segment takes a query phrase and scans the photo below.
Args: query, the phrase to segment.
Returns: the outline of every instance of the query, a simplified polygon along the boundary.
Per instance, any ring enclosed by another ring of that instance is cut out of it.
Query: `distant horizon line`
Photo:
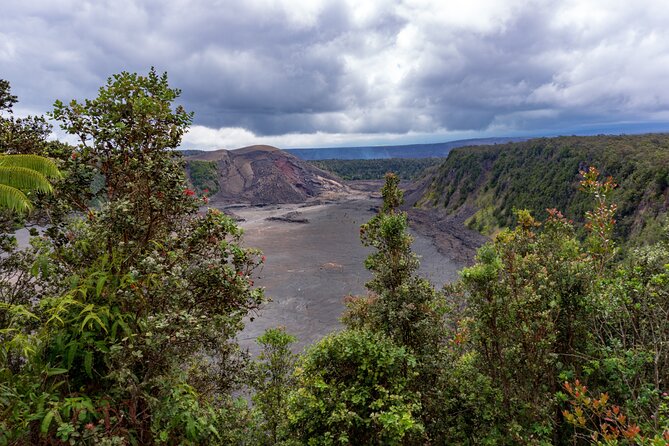
[[[574,132],[534,133],[513,135],[491,136],[483,136],[468,138],[461,138],[431,142],[417,142],[394,144],[396,143],[384,144],[373,144],[349,146],[335,146],[287,147],[283,150],[307,150],[330,149],[338,149],[368,147],[393,147],[427,145],[434,145],[452,143],[467,141],[501,139],[516,139],[526,141],[532,139],[549,138],[589,136],[617,136],[653,134],[665,134],[669,133],[669,122],[660,129],[640,129],[635,132],[632,128],[606,131],[601,130],[586,130]],[[267,144],[258,144],[262,146]]]
[[[467,138],[462,138],[432,142],[416,142],[400,143],[378,144],[354,145],[344,145],[297,147],[285,147],[283,148],[269,144],[252,144],[230,149],[223,148],[217,149],[182,148],[176,149],[180,151],[195,151],[208,152],[222,150],[236,151],[247,147],[260,146],[266,146],[275,147],[282,150],[315,150],[338,149],[382,148],[402,147],[413,146],[433,146],[471,141],[502,140],[508,140],[505,142],[519,142],[534,139],[549,138],[572,137],[603,136],[651,135],[654,134],[665,134],[669,133],[669,123],[667,128],[662,130],[650,130],[630,131],[630,130],[615,132],[616,131],[604,132],[583,132],[561,133],[538,134],[506,136],[486,136]]]

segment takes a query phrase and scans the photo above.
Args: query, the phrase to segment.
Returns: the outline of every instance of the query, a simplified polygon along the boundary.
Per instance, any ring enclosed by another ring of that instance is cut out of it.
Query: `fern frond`
[[[18,189],[4,184],[0,184],[0,208],[5,208],[22,213],[28,212],[32,209],[32,205],[26,195]]]
[[[0,184],[5,185],[24,191],[52,192],[52,187],[47,178],[37,171],[24,167],[0,165]]]
[[[63,177],[62,176],[55,163],[53,160],[41,156],[28,154],[11,154],[9,155],[0,155],[0,166],[13,167],[21,167],[33,170],[45,176],[45,177],[54,179]]]

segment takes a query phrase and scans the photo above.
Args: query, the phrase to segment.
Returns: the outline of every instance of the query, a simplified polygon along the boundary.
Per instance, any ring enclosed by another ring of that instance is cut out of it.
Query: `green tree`
[[[10,93],[10,85],[8,81],[0,79],[0,153],[31,153],[35,154],[38,150],[43,149],[47,144],[46,138],[51,133],[52,127],[42,116],[29,116],[22,118],[16,118],[13,114],[13,106],[18,102],[18,98]]]
[[[415,377],[416,359],[403,348],[394,345],[382,336],[365,331],[349,330],[324,338],[305,353],[296,371],[297,389],[291,396],[289,417],[292,434],[299,444],[320,445],[350,444],[369,445],[385,444],[390,445],[409,444],[421,438],[423,428],[417,416],[420,412],[419,395],[411,390],[409,383]]]
[[[362,244],[376,249],[365,261],[365,267],[371,271],[374,277],[365,285],[371,293],[368,297],[355,299],[349,304],[351,311],[345,316],[345,320],[351,327],[362,326],[389,336],[396,344],[407,347],[413,352],[420,355],[435,352],[439,345],[443,324],[444,307],[433,287],[429,282],[416,274],[419,264],[418,258],[411,248],[413,240],[408,231],[407,214],[399,209],[403,201],[403,193],[399,188],[399,178],[394,174],[388,173],[382,190],[383,204],[378,214],[360,228],[360,233]]]
[[[243,317],[263,301],[262,290],[252,288],[252,272],[261,262],[258,251],[241,246],[241,230],[217,209],[197,214],[202,201],[187,188],[181,156],[173,151],[190,122],[192,116],[174,103],[180,92],[169,87],[167,79],[151,70],[147,76],[125,73],[111,77],[95,99],[66,106],[57,101],[53,117],[60,120],[65,130],[78,136],[81,142],[71,155],[67,172],[75,172],[90,201],[80,203],[76,194],[60,197],[79,213],[68,212],[63,224],[34,241],[30,250],[11,254],[1,272],[7,281],[26,288],[7,294],[0,311],[0,442],[22,444],[58,443],[107,444],[225,444],[241,432],[245,414],[233,400],[231,390],[240,384],[245,359],[233,337],[243,326]],[[9,278],[31,276],[30,281]]]
[[[483,438],[499,436],[516,441],[554,441],[560,414],[555,394],[560,388],[560,373],[572,373],[587,343],[590,302],[594,274],[589,260],[585,257],[571,225],[558,211],[551,211],[551,217],[542,224],[534,219],[527,211],[519,211],[517,228],[499,234],[494,243],[480,248],[475,265],[462,271],[461,290],[451,294],[452,300],[466,299],[463,317],[469,348],[464,351],[476,358],[478,373],[490,381],[499,398],[497,407],[479,407],[499,418],[489,423],[487,431],[477,433]],[[473,381],[483,379],[473,375]]]
[[[596,394],[603,394],[627,416],[624,425],[630,423],[639,427],[645,435],[669,438],[669,339],[669,244],[667,239],[653,245],[632,250],[627,258],[610,271],[595,297],[596,309],[592,314],[592,326],[593,337],[588,354],[589,359],[584,365],[580,380]],[[589,412],[595,411],[605,416],[604,407],[592,406],[582,393],[572,400],[573,405]],[[583,424],[574,423],[578,429],[584,428],[601,431],[601,424],[589,421]],[[665,227],[665,234],[669,237],[669,227]]]
[[[408,230],[407,214],[399,209],[403,202],[403,193],[399,188],[399,179],[394,173],[386,174],[386,180],[382,190],[383,203],[377,215],[360,228],[362,244],[376,248],[365,261],[365,265],[373,274],[372,278],[366,285],[369,291],[368,296],[349,299],[347,312],[344,317],[345,323],[352,328],[364,328],[392,340],[396,345],[404,347],[415,356],[417,377],[410,384],[410,388],[421,396],[421,411],[419,415],[429,438],[438,439],[440,435],[437,431],[438,420],[443,406],[442,393],[437,384],[445,367],[443,349],[449,333],[445,317],[447,309],[443,295],[437,292],[430,282],[417,274],[419,259],[411,249],[413,239]]]
[[[278,445],[287,438],[288,410],[288,396],[294,385],[293,373],[296,359],[296,355],[291,352],[290,345],[298,341],[295,337],[285,332],[285,328],[273,328],[265,331],[256,341],[262,349],[258,359],[252,366],[252,387],[255,392],[253,396],[254,408],[259,414],[261,420],[259,424],[260,438],[256,439],[256,444]]]
[[[192,114],[185,111],[182,106],[172,107],[172,103],[178,98],[181,90],[169,88],[166,74],[159,75],[152,69],[147,76],[125,73],[114,75],[100,91],[97,98],[80,103],[74,99],[67,105],[57,100],[51,117],[60,121],[62,129],[76,136],[81,142],[75,155],[84,163],[101,174],[105,184],[97,191],[95,199],[107,204],[105,218],[109,226],[114,228],[114,236],[126,243],[133,243],[143,248],[154,237],[163,235],[166,228],[170,227],[172,216],[183,212],[185,188],[183,174],[183,162],[180,155],[175,151],[192,120]],[[118,241],[109,239],[109,250]]]
[[[18,100],[16,96],[11,94],[9,81],[0,78],[0,112],[11,112],[12,107]]]
[[[561,390],[563,380],[590,374],[600,363],[593,348],[598,344],[599,330],[606,325],[600,318],[611,318],[611,294],[604,285],[611,279],[613,207],[605,199],[612,186],[612,180],[599,181],[596,169],[591,169],[583,176],[583,189],[596,196],[595,210],[587,214],[592,234],[585,243],[581,242],[571,222],[555,209],[546,210],[548,217],[544,222],[536,221],[528,211],[516,211],[518,223],[515,229],[502,231],[493,242],[479,249],[476,265],[462,271],[462,281],[448,288],[448,298],[462,309],[458,319],[457,347],[452,360],[454,372],[444,381],[451,403],[445,413],[459,424],[461,432],[469,432],[469,442],[480,443],[489,441],[544,442],[558,444],[570,438],[561,410],[566,397]],[[473,400],[470,390],[475,385],[490,397],[487,401]],[[466,419],[457,416],[465,406],[471,415]],[[463,372],[472,372],[468,379]]]

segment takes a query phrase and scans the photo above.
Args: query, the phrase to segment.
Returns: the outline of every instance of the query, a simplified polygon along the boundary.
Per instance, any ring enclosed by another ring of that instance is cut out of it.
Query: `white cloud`
[[[494,0],[404,0],[400,9],[400,14],[408,20],[431,32],[440,29],[447,34],[464,30],[468,32],[485,33],[498,32],[504,29],[507,22],[513,18],[520,8],[529,6],[532,2],[525,0],[508,0],[504,1]]]
[[[235,149],[257,144],[270,145],[282,148],[303,148],[374,145],[393,145],[423,142],[427,140],[434,142],[477,137],[480,133],[468,132],[449,132],[445,131],[425,133],[418,132],[398,133],[330,133],[319,132],[313,133],[292,133],[274,136],[260,136],[241,128],[224,128],[214,129],[196,125],[185,135],[181,148],[188,149],[214,150],[221,149]]]
[[[658,0],[366,0],[298,0],[121,0],[115,1],[29,0],[5,2],[0,19],[0,77],[9,79],[24,108],[47,111],[54,100],[91,97],[110,74],[123,70],[145,72],[153,65],[169,73],[171,83],[183,89],[183,104],[195,113],[197,125],[188,136],[188,142],[215,145],[206,141],[280,141],[288,146],[345,144],[347,138],[365,142],[423,135],[452,135],[454,131],[488,135],[491,131],[530,132],[552,119],[554,125],[584,125],[590,122],[652,121],[669,110],[669,2]]]

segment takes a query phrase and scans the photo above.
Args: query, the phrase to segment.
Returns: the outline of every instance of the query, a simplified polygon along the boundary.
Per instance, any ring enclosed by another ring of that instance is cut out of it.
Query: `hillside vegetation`
[[[634,242],[658,240],[662,220],[666,217],[669,206],[669,134],[650,134],[645,135],[574,137],[546,138],[495,146],[477,146],[453,150],[448,157],[423,184],[424,192],[417,200],[418,205],[440,207],[450,214],[465,210],[472,214],[467,223],[469,227],[489,235],[504,227],[513,226],[515,219],[513,209],[527,209],[540,218],[546,218],[548,208],[556,208],[580,223],[590,204],[586,195],[578,192],[581,171],[594,164],[606,176],[612,176],[618,184],[611,197],[618,205],[616,237],[630,237]]]
[[[219,181],[216,163],[211,161],[191,160],[186,164],[187,174],[196,192],[200,194],[208,194],[215,195],[219,190]]]

